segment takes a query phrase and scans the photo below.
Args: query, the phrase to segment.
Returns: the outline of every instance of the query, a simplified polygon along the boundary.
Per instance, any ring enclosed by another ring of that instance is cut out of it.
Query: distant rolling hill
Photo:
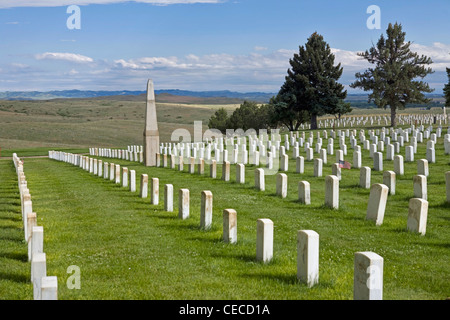
[[[234,92],[226,90],[224,91],[192,91],[172,89],[166,90],[154,90],[159,102],[186,103],[199,103],[222,104],[231,104],[240,103],[245,100],[254,101],[264,103],[268,102],[275,93],[252,92],[246,93]],[[79,98],[112,99],[116,100],[133,101],[145,100],[146,91],[92,91],[86,90],[63,90],[59,91],[50,91],[46,92],[34,91],[24,91],[0,92],[0,100],[47,100],[56,99]]]
[[[243,93],[226,90],[220,91],[193,91],[174,89],[167,89],[165,90],[155,90],[156,98],[157,102],[166,103],[195,104],[239,104],[246,100],[261,103],[268,103],[271,97],[275,96],[277,93],[251,92]],[[43,100],[66,99],[88,99],[103,100],[126,101],[145,101],[146,95],[146,91],[130,91],[126,90],[120,91],[100,91],[78,90],[63,90],[46,92],[34,91],[26,91],[0,92],[0,100]],[[348,94],[345,100],[351,103],[353,108],[376,108],[373,102],[367,103],[367,94],[361,94]],[[437,106],[441,105],[445,102],[442,94],[427,94],[426,96],[433,100],[429,105]],[[421,106],[416,103],[409,106]]]
[[[175,95],[168,93],[162,92],[164,93],[155,93],[156,97],[155,96],[156,102],[163,103],[195,104],[213,104],[211,105],[220,104],[241,104],[245,99],[222,97],[203,97],[189,96]],[[119,95],[98,97],[89,99],[102,100],[125,101],[146,101],[146,92],[138,95]],[[263,103],[266,101],[256,101]]]

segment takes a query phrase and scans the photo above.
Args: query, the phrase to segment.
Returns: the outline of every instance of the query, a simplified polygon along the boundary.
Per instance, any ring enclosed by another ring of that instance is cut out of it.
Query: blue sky
[[[284,81],[290,58],[314,31],[322,34],[336,55],[336,62],[342,63],[344,70],[341,82],[347,86],[354,80],[354,74],[369,66],[357,58],[356,53],[368,49],[385,31],[390,22],[401,23],[409,41],[413,42],[412,49],[433,59],[435,73],[424,78],[439,94],[447,80],[445,66],[450,67],[450,0],[430,0],[426,1],[408,0],[308,0],[153,0],[131,1],[109,0],[0,0],[0,91],[41,91],[71,89],[90,90],[145,90],[147,78],[152,78],[156,89],[219,90],[277,92]],[[71,15],[66,12],[69,5],[79,5],[81,29],[68,30],[66,22]],[[366,12],[369,5],[377,5],[380,9],[381,29],[369,29],[365,23],[372,14]]]

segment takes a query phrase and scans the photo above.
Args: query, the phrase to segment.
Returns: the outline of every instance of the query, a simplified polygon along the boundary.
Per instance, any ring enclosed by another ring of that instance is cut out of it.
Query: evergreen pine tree
[[[391,126],[395,127],[397,123],[396,113],[397,109],[404,109],[407,103],[426,103],[430,102],[422,92],[428,93],[433,91],[426,82],[414,80],[418,78],[422,79],[428,74],[433,72],[431,68],[425,66],[432,63],[431,59],[423,55],[420,56],[416,53],[410,50],[410,42],[405,42],[405,32],[403,32],[401,24],[394,24],[396,25],[389,24],[387,31],[387,39],[382,34],[376,45],[362,53],[358,53],[359,56],[365,59],[376,67],[367,69],[364,73],[356,73],[357,80],[349,86],[355,88],[359,87],[366,91],[373,91],[369,96],[369,102],[373,101],[379,108],[385,108],[389,105],[391,112]]]
[[[342,100],[346,98],[347,93],[343,85],[337,82],[342,74],[343,69],[340,64],[334,65],[335,56],[331,52],[330,46],[324,40],[322,36],[315,32],[308,39],[304,47],[300,45],[299,52],[290,61],[291,68],[287,71],[288,75],[285,78],[285,82],[282,86],[277,96],[272,101],[276,112],[279,112],[280,117],[279,121],[288,125],[290,130],[296,130],[305,117],[305,112],[310,118],[311,129],[317,129],[317,117],[326,114],[344,113],[350,110],[349,105],[344,105]]]
[[[447,75],[448,79],[448,83],[444,86],[443,92],[444,90],[445,102],[445,106],[450,107],[450,68],[446,68]]]

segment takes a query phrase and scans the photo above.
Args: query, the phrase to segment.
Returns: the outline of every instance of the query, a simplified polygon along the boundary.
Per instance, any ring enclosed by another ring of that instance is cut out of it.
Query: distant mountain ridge
[[[164,89],[155,91],[157,102],[197,104],[240,104],[245,100],[260,103],[267,103],[278,93],[256,92],[251,92],[243,93],[226,90],[218,91],[194,91],[175,89]],[[129,91],[131,90],[111,91],[71,90],[57,90],[44,92],[38,91],[12,91],[0,92],[0,100],[42,100],[65,99],[86,99],[136,101],[145,101],[146,95],[146,91]],[[346,101],[351,103],[353,107],[361,108],[376,107],[373,102],[369,103],[367,102],[368,95],[365,93],[347,94]],[[424,94],[429,98],[433,99],[431,105],[440,106],[445,103],[445,97],[441,94]]]
[[[79,98],[94,98],[114,96],[138,96],[146,93],[146,91],[131,91],[127,90],[115,91],[102,91],[80,90],[57,90],[44,92],[38,91],[12,91],[0,92],[0,99],[5,100],[43,100],[56,99]],[[174,89],[169,89],[165,90],[155,90],[156,95],[164,93],[176,96],[180,96],[204,98],[226,98],[244,100],[250,100],[260,102],[268,102],[272,96],[276,95],[276,93],[254,92],[243,93],[239,92],[233,92],[228,90],[218,91],[193,91]]]

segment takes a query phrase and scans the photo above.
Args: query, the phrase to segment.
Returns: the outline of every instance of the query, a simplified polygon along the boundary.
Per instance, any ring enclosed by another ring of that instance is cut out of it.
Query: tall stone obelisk
[[[147,84],[147,96],[145,118],[144,143],[144,162],[145,166],[156,166],[156,153],[158,153],[159,145],[159,134],[157,121],[156,108],[154,89],[153,82],[150,78]]]

